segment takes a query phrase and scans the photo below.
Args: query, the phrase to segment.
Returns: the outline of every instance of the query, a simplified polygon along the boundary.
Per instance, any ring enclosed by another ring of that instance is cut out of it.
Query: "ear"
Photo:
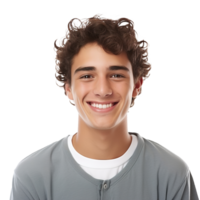
[[[73,100],[73,96],[72,93],[71,88],[68,83],[65,83],[65,90],[66,94],[70,100]]]
[[[139,78],[138,79],[136,83],[135,82],[134,89],[132,95],[133,98],[137,98],[136,97],[139,93],[143,83],[143,78],[141,77]]]

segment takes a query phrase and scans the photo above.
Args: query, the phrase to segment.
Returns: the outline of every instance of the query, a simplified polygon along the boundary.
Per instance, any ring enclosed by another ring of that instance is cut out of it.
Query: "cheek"
[[[77,84],[74,86],[74,90],[75,92],[74,93],[76,97],[75,96],[76,100],[77,101],[81,101],[79,102],[83,101],[85,96],[87,95],[88,91],[90,91],[90,88],[86,85],[88,84]]]

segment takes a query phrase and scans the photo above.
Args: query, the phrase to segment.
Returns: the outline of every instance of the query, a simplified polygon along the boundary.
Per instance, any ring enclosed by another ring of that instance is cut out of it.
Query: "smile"
[[[88,102],[87,103],[89,106],[93,111],[103,113],[108,112],[114,109],[118,103],[119,102],[106,103],[102,104],[104,103],[99,104],[101,103]]]

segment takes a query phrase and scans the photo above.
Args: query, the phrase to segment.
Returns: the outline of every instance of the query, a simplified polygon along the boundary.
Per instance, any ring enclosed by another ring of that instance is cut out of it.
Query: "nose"
[[[110,86],[109,82],[106,77],[99,77],[95,84],[94,94],[97,96],[104,97],[112,95],[112,90]]]

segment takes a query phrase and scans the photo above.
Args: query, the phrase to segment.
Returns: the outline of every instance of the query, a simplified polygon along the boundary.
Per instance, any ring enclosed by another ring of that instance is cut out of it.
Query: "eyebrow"
[[[74,74],[75,74],[80,71],[96,71],[96,68],[92,66],[88,66],[86,67],[80,67],[75,70]],[[127,67],[123,66],[119,66],[113,65],[115,66],[108,66],[110,67],[106,70],[112,70],[110,71],[114,70],[112,71],[117,70],[124,70],[129,72],[129,69]]]

